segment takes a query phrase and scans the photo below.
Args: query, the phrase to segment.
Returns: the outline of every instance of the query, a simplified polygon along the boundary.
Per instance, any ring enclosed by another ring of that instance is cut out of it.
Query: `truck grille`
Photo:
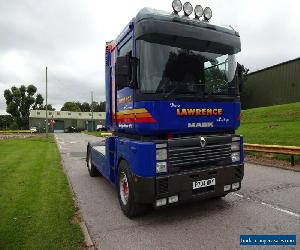
[[[206,141],[206,145],[202,148],[200,141],[201,136],[197,137],[183,138],[173,139],[168,141],[168,165],[170,172],[173,172],[181,170],[187,170],[195,168],[208,167],[212,166],[227,165],[231,163],[231,135],[224,136],[203,136]]]
[[[168,178],[161,178],[157,180],[157,188],[158,194],[163,194],[168,193]]]

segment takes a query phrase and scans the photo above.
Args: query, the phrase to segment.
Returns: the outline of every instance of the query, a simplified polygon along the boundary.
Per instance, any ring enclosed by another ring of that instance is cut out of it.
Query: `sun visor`
[[[146,40],[152,42],[189,49],[201,51],[205,47],[207,52],[217,53],[222,54],[234,54],[240,52],[241,48],[240,37],[235,35],[230,34],[212,29],[180,23],[164,21],[149,19],[145,19],[136,23],[134,29],[136,39]]]

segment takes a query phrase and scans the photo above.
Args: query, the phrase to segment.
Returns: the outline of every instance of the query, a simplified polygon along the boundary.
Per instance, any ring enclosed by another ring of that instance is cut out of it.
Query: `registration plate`
[[[211,178],[211,179],[196,181],[193,182],[193,189],[197,189],[210,186],[214,186],[216,183],[216,182],[215,178]]]

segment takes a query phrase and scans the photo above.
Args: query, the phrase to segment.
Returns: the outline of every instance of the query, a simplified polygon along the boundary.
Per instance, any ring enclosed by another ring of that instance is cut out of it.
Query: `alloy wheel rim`
[[[129,191],[129,187],[127,177],[125,173],[123,172],[121,172],[120,179],[119,188],[120,186],[120,195],[122,203],[125,205],[128,203]]]

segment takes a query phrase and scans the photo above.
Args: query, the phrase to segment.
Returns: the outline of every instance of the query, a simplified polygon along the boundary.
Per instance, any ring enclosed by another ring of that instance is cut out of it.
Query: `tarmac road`
[[[241,247],[239,243],[240,234],[297,234],[297,247],[286,247],[282,249],[300,249],[300,172],[286,170],[249,164],[245,164],[245,175],[241,190],[236,193],[229,194],[224,198],[195,202],[171,208],[151,211],[143,217],[133,220],[126,218],[120,210],[116,192],[110,184],[102,177],[91,178],[88,173],[85,160],[85,154],[87,142],[102,139],[82,134],[55,134],[66,172],[69,178],[77,200],[78,205],[91,237],[97,249],[239,249],[243,248],[250,249],[262,249],[262,247]]]

